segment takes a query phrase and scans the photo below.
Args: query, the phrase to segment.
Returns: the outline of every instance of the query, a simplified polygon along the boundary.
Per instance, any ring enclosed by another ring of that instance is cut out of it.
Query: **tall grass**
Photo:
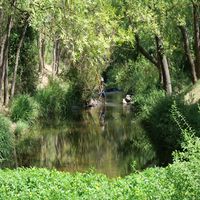
[[[21,95],[17,97],[12,101],[11,110],[11,119],[15,122],[20,121],[18,120],[27,122],[30,124],[34,122],[34,120],[36,120],[38,116],[39,107],[37,103],[33,98],[26,94],[25,95]]]
[[[13,135],[11,131],[11,123],[9,119],[1,115],[0,116],[0,162],[1,162],[10,158],[12,152],[13,144]]]
[[[62,84],[56,81],[52,81],[48,86],[38,91],[35,97],[36,100],[40,106],[40,114],[39,112],[40,117],[47,119],[61,118],[66,117],[69,113],[70,103],[70,99],[73,98],[69,96],[69,85],[67,84]]]

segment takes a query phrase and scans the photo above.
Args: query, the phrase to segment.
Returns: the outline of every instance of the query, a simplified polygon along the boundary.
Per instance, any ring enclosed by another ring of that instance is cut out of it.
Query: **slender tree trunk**
[[[60,40],[57,40],[56,50],[57,48],[56,53],[56,64],[57,62],[56,67],[56,74],[60,73],[59,72],[60,60]]]
[[[4,35],[2,41],[1,47],[0,58],[0,100],[2,97],[2,89],[5,71],[4,69],[3,60],[5,58],[3,58],[5,46],[6,40],[6,35]]]
[[[15,63],[13,77],[12,81],[11,90],[10,98],[13,98],[15,92],[15,88],[16,80],[17,72],[19,61],[20,53],[21,49],[24,39],[28,25],[28,16],[26,20],[25,19],[25,24],[22,32],[20,36],[20,39],[17,50]]]
[[[45,41],[44,37],[42,33],[39,33],[39,42],[38,40],[39,46],[39,72],[43,73],[43,72],[45,65]]]
[[[2,61],[0,66],[0,93],[2,96],[2,91],[3,77],[4,79],[4,85],[6,82],[6,77],[5,77],[7,72],[6,72],[8,65],[8,59],[9,43],[11,30],[13,26],[13,19],[11,14],[10,16],[8,16],[7,24],[5,32],[5,41],[3,42],[2,57],[1,56]],[[11,5],[11,9],[12,9],[16,2],[16,0],[12,0]],[[5,96],[4,97],[4,104],[8,103],[7,102],[7,98],[9,97]],[[4,95],[6,94],[4,91]],[[6,87],[5,85],[4,88]],[[2,97],[1,95],[0,98]]]
[[[161,38],[157,36],[156,37],[156,41],[158,53],[158,55],[162,68],[163,72],[164,86],[165,90],[167,95],[171,95],[172,93],[172,88],[170,75],[168,62],[166,56],[164,52],[163,44]]]
[[[191,54],[190,48],[189,39],[186,27],[182,26],[179,26],[180,29],[182,34],[184,45],[184,50],[187,58],[189,62],[190,68],[191,68],[192,80],[193,84],[196,83],[197,79],[196,71],[195,69],[195,65],[194,61],[192,57],[192,52]]]
[[[8,104],[9,100],[9,96],[8,81],[8,56],[5,64],[5,68],[4,83],[4,100],[3,104],[6,106]]]
[[[53,75],[58,74],[59,64],[60,52],[59,43],[59,39],[55,38],[54,43],[53,52],[53,56],[52,71],[52,75],[55,76]]]
[[[4,44],[3,47],[4,45],[2,56],[2,62],[0,68],[1,69],[0,72],[0,94],[2,94],[2,89],[3,77],[4,75],[4,81],[5,79],[6,73],[6,69],[8,66],[6,65],[8,65],[7,61],[8,57],[9,45],[10,34],[12,27],[13,23],[12,22],[12,17],[10,16],[9,15],[7,27],[7,31]],[[5,98],[6,98],[8,97],[4,97],[4,105],[6,102],[5,103]],[[4,83],[5,85],[5,80]],[[4,94],[5,96],[5,91]]]
[[[195,60],[195,66],[198,79],[199,77],[200,79],[200,35],[199,20],[200,22],[199,17],[199,7],[200,7],[198,3],[194,3],[193,1],[193,10],[194,26],[194,44]]]

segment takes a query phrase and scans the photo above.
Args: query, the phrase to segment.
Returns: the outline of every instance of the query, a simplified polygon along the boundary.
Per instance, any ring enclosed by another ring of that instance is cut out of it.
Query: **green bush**
[[[62,84],[56,81],[51,81],[49,85],[46,87],[38,91],[35,97],[36,100],[40,106],[40,116],[47,119],[49,118],[53,119],[54,118],[61,118],[66,116],[69,109],[69,98],[70,100],[69,93],[69,86],[66,84]]]
[[[11,132],[11,123],[9,119],[5,117],[0,115],[0,162],[1,162],[10,158],[12,152],[13,142],[13,134]]]
[[[33,98],[28,95],[24,94],[26,95],[21,95],[17,97],[12,101],[11,110],[11,119],[15,122],[20,121],[18,120],[24,121],[30,123],[32,123],[38,116],[38,108],[39,108],[37,103]]]
[[[148,92],[144,93],[140,93],[134,96],[133,102],[134,100],[134,105],[136,106],[138,110],[138,114],[145,118],[146,116],[147,118],[152,111],[155,106],[156,105],[165,98],[165,92],[162,90],[149,90]]]

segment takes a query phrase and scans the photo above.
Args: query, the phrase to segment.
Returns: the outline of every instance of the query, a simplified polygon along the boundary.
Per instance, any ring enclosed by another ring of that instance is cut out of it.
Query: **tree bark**
[[[200,36],[199,19],[199,7],[200,7],[198,3],[193,2],[193,10],[194,26],[194,44],[195,60],[195,66],[198,79],[199,77],[200,79]]]
[[[192,76],[192,80],[193,84],[195,84],[197,80],[197,77],[195,67],[195,63],[192,57],[192,52],[191,54],[190,48],[189,39],[186,27],[182,26],[179,26],[180,29],[182,34],[184,46],[184,50],[188,61],[190,66]]]
[[[172,89],[171,80],[170,76],[169,67],[166,55],[165,56],[163,44],[161,38],[158,36],[154,37],[156,38],[157,49],[158,53],[158,57],[160,61],[162,69],[164,82],[164,88],[166,92],[167,95],[171,95],[172,93]]]
[[[15,66],[14,67],[13,77],[12,81],[11,90],[10,98],[13,98],[15,92],[15,88],[17,73],[19,61],[20,53],[21,49],[24,39],[28,25],[28,16],[25,20],[25,24],[22,32],[20,36],[20,40],[18,46],[16,54]]]
[[[57,62],[56,69],[56,74],[60,73],[59,72],[60,60],[60,40],[57,40],[57,45],[56,49],[57,47],[56,54],[56,64]]]
[[[1,94],[2,96],[2,91],[3,79],[4,77],[4,85],[6,81],[6,69],[8,66],[8,59],[9,43],[11,30],[13,26],[13,19],[11,13],[8,17],[5,33],[5,40],[3,41],[2,56],[1,54],[2,58],[1,56],[2,61],[0,66],[0,96]],[[12,0],[11,5],[11,9],[15,6],[16,0]],[[7,96],[5,97],[4,95],[4,104],[5,104],[7,100]],[[5,91],[4,94],[5,96]],[[0,97],[1,99],[1,96]]]
[[[59,45],[60,43],[58,38],[55,38],[54,43],[53,52],[53,56],[52,71],[52,75],[55,76],[53,75],[58,74],[59,67],[60,55],[60,50]]]
[[[3,76],[5,80],[5,75],[3,74],[7,74],[5,72],[7,63],[6,63],[8,58],[9,44],[10,34],[12,27],[12,18],[13,17],[9,16],[6,30],[7,30],[4,43],[3,45],[2,54],[2,60],[0,68],[0,94],[2,94],[2,90],[3,78]],[[5,84],[5,81],[4,82]]]
[[[41,34],[43,33],[39,33],[39,42],[38,40],[39,46],[39,72],[43,73],[43,72],[45,65],[45,40],[43,35]]]
[[[4,80],[4,100],[3,104],[6,106],[8,104],[9,100],[8,83],[8,57],[7,57],[5,65],[5,69]]]
[[[5,58],[3,58],[5,46],[6,40],[6,35],[4,35],[2,41],[1,47],[0,58],[0,100],[2,97],[2,89],[5,71],[4,69],[3,60]]]

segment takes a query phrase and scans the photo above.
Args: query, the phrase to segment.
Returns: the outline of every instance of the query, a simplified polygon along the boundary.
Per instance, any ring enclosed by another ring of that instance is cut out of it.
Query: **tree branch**
[[[158,67],[158,62],[153,56],[148,53],[148,51],[147,51],[141,46],[140,41],[138,34],[135,35],[136,43],[138,49],[145,58],[147,59],[153,64],[157,67]]]

